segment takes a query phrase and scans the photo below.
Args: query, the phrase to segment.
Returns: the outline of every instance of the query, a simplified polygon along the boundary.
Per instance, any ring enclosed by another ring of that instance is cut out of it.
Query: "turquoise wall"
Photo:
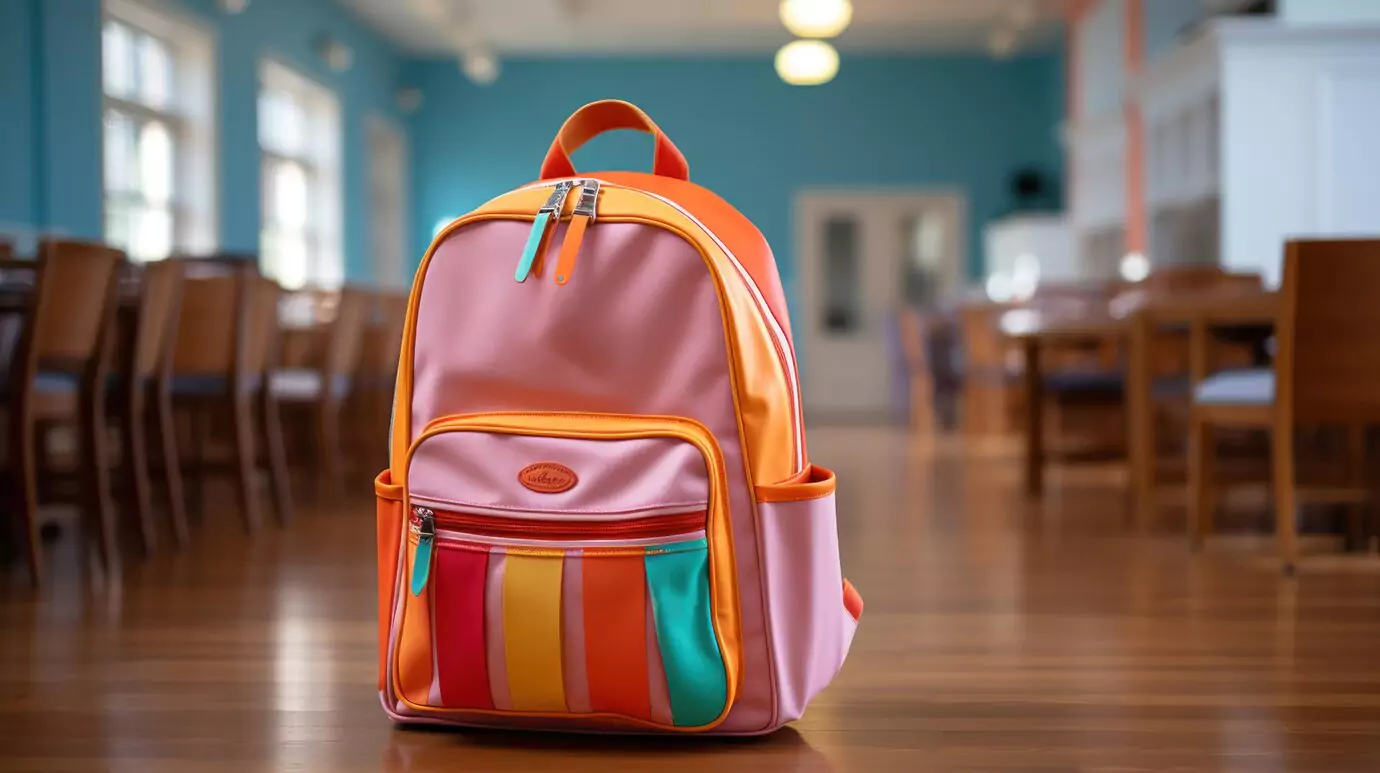
[[[214,0],[176,0],[171,3],[213,31],[217,47],[219,171],[218,178],[220,248],[227,251],[258,251],[260,212],[259,154],[256,119],[259,63],[265,56],[277,58],[334,90],[341,102],[344,127],[345,246],[348,277],[365,279],[370,273],[367,203],[367,117],[375,113],[402,122],[393,104],[403,60],[399,52],[328,0],[255,0],[242,15],[225,15]],[[0,227],[20,227],[94,238],[102,236],[101,157],[100,0],[2,0],[0,8],[0,162]],[[354,66],[343,74],[328,70],[314,49],[322,34],[340,41],[354,49]]]
[[[410,65],[406,78],[425,92],[425,104],[409,121],[415,164],[413,170],[414,244],[427,244],[438,218],[461,214],[497,194],[535,179],[546,149],[564,118],[583,103],[608,96],[627,99],[646,109],[689,158],[692,179],[718,192],[756,222],[772,245],[788,289],[793,285],[792,200],[798,190],[815,187],[951,187],[965,192],[969,205],[968,268],[976,276],[981,225],[1009,207],[1008,177],[1016,169],[1033,165],[1057,179],[1063,167],[1057,132],[1064,102],[1062,57],[1053,54],[997,62],[981,57],[844,57],[838,78],[821,87],[790,87],[779,81],[769,58],[506,60],[498,83],[484,88],[467,84],[451,59]],[[650,143],[643,134],[620,132],[596,141],[575,156],[578,168],[650,168]]]

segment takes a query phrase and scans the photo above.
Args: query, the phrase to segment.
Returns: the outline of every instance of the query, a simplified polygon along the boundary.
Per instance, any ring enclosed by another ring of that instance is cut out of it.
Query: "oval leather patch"
[[[572,469],[564,465],[553,462],[539,462],[523,468],[518,475],[518,481],[525,487],[535,492],[547,494],[555,494],[567,491],[575,486],[578,482],[578,477]]]

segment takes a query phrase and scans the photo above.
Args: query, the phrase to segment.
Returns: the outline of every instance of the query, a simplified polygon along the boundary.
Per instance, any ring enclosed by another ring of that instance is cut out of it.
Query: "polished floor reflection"
[[[1297,583],[1281,579],[1272,561],[1229,549],[1193,558],[1169,526],[1153,537],[1137,537],[1124,526],[1124,484],[1112,473],[1055,476],[1043,507],[1031,507],[1018,493],[1019,460],[1006,454],[926,449],[887,429],[823,427],[810,436],[813,457],[838,471],[843,566],[868,603],[848,666],[802,721],[766,739],[725,741],[609,738],[394,729],[374,695],[373,506],[362,483],[356,504],[338,511],[303,511],[292,527],[246,538],[232,512],[212,514],[189,550],[129,565],[120,584],[91,590],[76,575],[71,553],[54,556],[55,585],[35,600],[16,575],[0,588],[0,771],[244,772],[265,771],[774,771],[889,770],[1051,773],[1199,772],[1374,773],[1380,754],[1380,566],[1363,558],[1306,563]]]

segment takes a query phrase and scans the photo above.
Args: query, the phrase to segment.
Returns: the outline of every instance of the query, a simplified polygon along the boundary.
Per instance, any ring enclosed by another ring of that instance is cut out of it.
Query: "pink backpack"
[[[863,602],[841,574],[835,515],[834,474],[808,462],[789,321],[774,260],[760,232],[728,203],[689,181],[686,159],[643,112],[626,102],[601,101],[580,109],[562,126],[535,183],[500,196],[442,229],[421,261],[409,303],[397,382],[389,467],[378,478],[379,691],[384,708],[397,721],[589,731],[764,733],[797,718],[843,664]],[[639,129],[655,137],[654,173],[575,173],[568,155],[592,137],[611,129]]]

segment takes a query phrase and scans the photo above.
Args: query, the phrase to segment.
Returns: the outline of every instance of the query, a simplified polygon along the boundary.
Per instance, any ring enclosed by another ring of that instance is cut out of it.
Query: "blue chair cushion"
[[[1047,392],[1058,394],[1069,393],[1117,393],[1123,390],[1125,379],[1120,371],[1085,369],[1070,369],[1049,372],[1044,375],[1044,386]]]
[[[1274,401],[1275,385],[1274,374],[1271,369],[1241,370],[1227,371],[1210,376],[1197,385],[1194,394],[1194,399],[1197,403],[1220,405],[1224,404],[1239,405],[1268,405]]]
[[[1187,397],[1191,391],[1189,378],[1185,376],[1166,376],[1154,380],[1151,389],[1152,397],[1159,399],[1170,399],[1178,397]]]
[[[74,393],[80,390],[81,378],[75,374],[59,372],[46,372],[40,371],[34,377],[34,388],[37,393],[44,394],[63,394]],[[10,377],[8,373],[0,372],[0,394],[8,394],[10,390]]]
[[[227,377],[219,375],[175,375],[171,380],[171,389],[173,394],[179,396],[200,397],[229,394],[230,390]],[[247,386],[250,391],[257,390],[260,380],[259,376],[252,376],[247,379]]]
[[[320,396],[322,388],[322,374],[317,370],[298,368],[288,368],[275,371],[270,375],[270,387],[277,398],[293,400],[313,400]],[[339,374],[331,379],[331,389],[333,397],[344,397],[350,391],[351,381],[349,375]]]

